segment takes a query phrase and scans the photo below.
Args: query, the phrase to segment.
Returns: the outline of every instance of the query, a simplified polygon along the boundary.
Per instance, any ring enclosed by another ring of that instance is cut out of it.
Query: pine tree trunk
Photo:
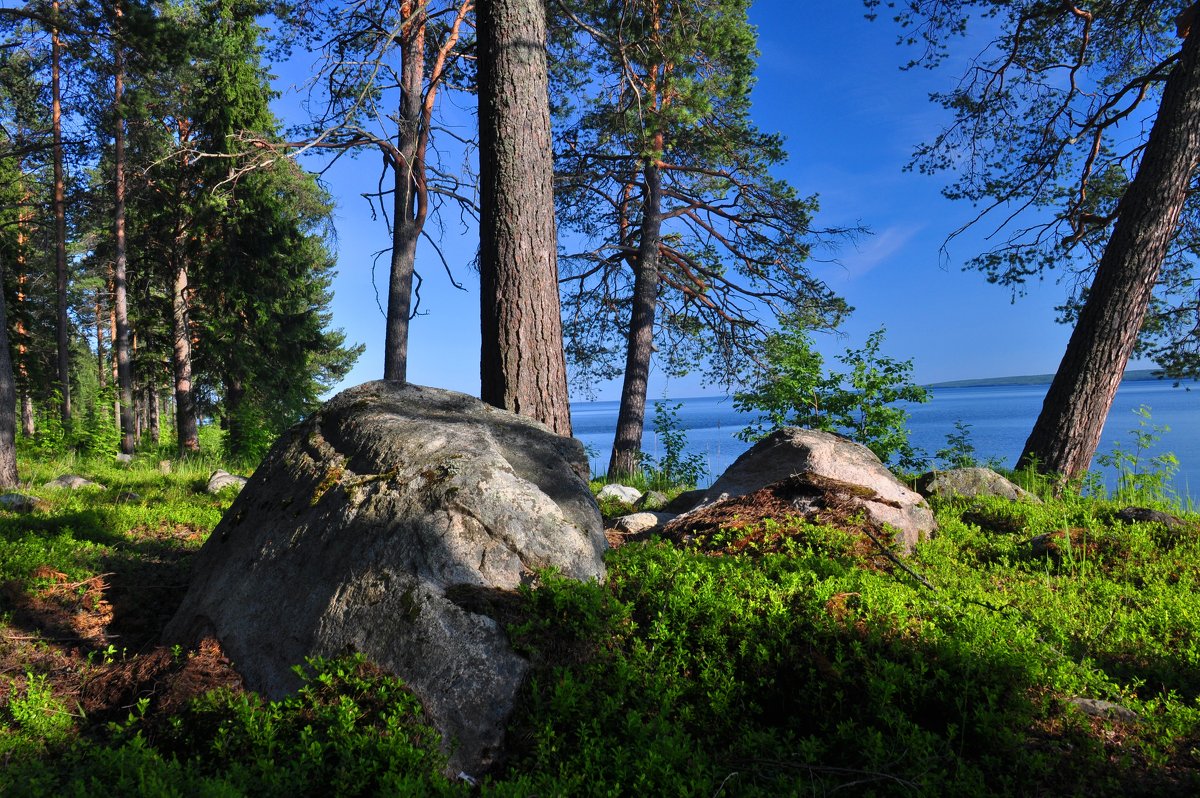
[[[174,377],[176,412],[175,411],[177,439],[179,456],[183,457],[189,453],[199,451],[198,426],[194,395],[192,388],[191,344],[188,312],[188,273],[185,265],[181,263],[176,268],[172,299],[173,313],[172,333],[173,341],[172,362]]]
[[[55,224],[57,318],[57,363],[61,408],[61,417],[65,429],[70,427],[72,416],[69,365],[69,328],[67,294],[68,284],[66,248],[65,195],[64,160],[62,134],[60,74],[61,46],[59,31],[56,26],[52,32],[52,67],[51,71],[53,163],[54,176],[53,197]],[[59,0],[52,2],[53,16],[57,19],[60,7]]]
[[[644,188],[642,219],[638,252],[634,270],[635,274],[625,370],[615,438],[607,476],[610,481],[619,481],[641,471],[641,447],[644,427],[648,379],[653,349],[653,335],[659,283],[659,247],[661,239],[661,175],[657,164],[647,162],[643,170]]]
[[[146,389],[147,426],[150,439],[155,448],[159,445],[161,436],[159,400],[159,394],[156,380],[151,380]]]
[[[552,160],[545,39],[545,13],[542,0],[481,0],[476,8],[479,57],[480,183],[481,397],[486,402],[541,421],[560,435],[570,435],[571,431],[557,276],[557,253],[552,184]]]
[[[145,392],[144,388],[134,391],[133,416],[134,417],[135,445],[139,444],[147,428],[148,422],[148,416]]]
[[[226,451],[236,458],[240,457],[244,454],[245,440],[244,428],[240,414],[240,409],[245,393],[244,387],[240,380],[227,378],[224,402],[224,418],[226,434]]]
[[[1118,217],[1062,361],[1047,394],[1042,409],[1019,460],[1019,466],[1035,464],[1041,472],[1075,480],[1085,475],[1098,445],[1107,414],[1137,339],[1159,272],[1200,160],[1200,31],[1193,31],[1184,42],[1181,59],[1167,78],[1158,115],[1150,133],[1137,173],[1120,202]]]
[[[16,393],[15,376],[9,346],[8,325],[6,307],[2,292],[0,294],[0,488],[11,488],[18,484],[15,447],[16,419]],[[3,263],[0,261],[0,285],[4,283]]]
[[[118,40],[113,42],[115,81],[114,104],[115,117],[114,176],[115,207],[114,212],[115,244],[114,283],[114,301],[117,330],[117,382],[121,407],[121,453],[132,454],[135,447],[136,430],[133,414],[133,381],[127,299],[127,256],[125,220],[125,195],[126,191],[124,114],[121,105],[123,101],[124,62],[122,46]],[[117,6],[115,11],[118,21],[122,13]]]
[[[109,309],[109,326],[110,356],[111,383],[115,388],[118,384],[118,367],[116,355],[118,341],[115,302]],[[114,425],[117,430],[121,430],[121,402],[118,395],[113,401]],[[115,295],[115,280],[111,267],[109,271],[110,296]]]
[[[424,84],[424,58],[425,28],[423,4],[405,0],[401,12],[407,27],[401,41],[401,98],[398,123],[399,130],[397,148],[389,154],[394,174],[392,251],[385,344],[384,379],[403,382],[407,379],[407,352],[412,303],[412,287],[418,239],[424,222],[423,211],[418,212],[417,193],[418,180],[423,179],[424,168],[418,153],[422,122],[422,92]]]
[[[102,292],[98,286],[95,293],[95,338],[98,374],[98,386],[103,391],[107,386],[106,363],[104,341]]]
[[[17,218],[16,299],[14,326],[17,359],[16,366],[16,380],[20,406],[22,436],[28,438],[33,437],[36,431],[28,365],[28,333],[26,301],[28,274],[27,247],[30,239],[29,230],[32,220],[29,204],[32,198],[22,178],[22,199]],[[23,166],[18,163],[18,175],[23,174]]]

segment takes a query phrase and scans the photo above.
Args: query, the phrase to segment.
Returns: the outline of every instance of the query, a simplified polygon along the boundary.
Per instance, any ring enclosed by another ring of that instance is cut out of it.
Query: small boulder
[[[1135,722],[1140,718],[1136,712],[1113,702],[1097,699],[1077,697],[1068,700],[1068,704],[1072,705],[1085,714],[1093,717],[1116,720],[1127,723]]]
[[[659,512],[643,511],[618,518],[614,524],[614,528],[625,535],[634,535],[648,531],[674,518],[674,514]]]
[[[218,494],[227,488],[234,488],[240,492],[247,482],[247,478],[231,474],[223,470],[218,469],[211,474],[206,485],[206,491],[210,494]]]
[[[133,454],[122,453],[118,453],[115,457],[116,461],[123,464],[129,464],[133,462],[134,458]]]
[[[158,464],[158,469],[161,474],[168,475],[172,473],[172,462],[169,460],[160,460]]]
[[[867,522],[879,527],[887,524],[896,530],[896,541],[904,552],[911,552],[918,541],[929,537],[936,528],[933,514],[924,498],[901,483],[867,447],[831,433],[792,427],[776,431],[742,454],[705,494],[698,507],[676,519],[670,526],[681,531],[693,516],[720,502],[727,502],[783,482],[789,483],[781,488],[795,505],[795,516],[817,515],[823,507],[836,508],[836,516],[862,511]]]
[[[89,488],[104,489],[104,486],[100,484],[77,475],[72,475],[68,474],[59,477],[45,484],[44,488],[58,488],[76,490],[74,489]]]
[[[10,494],[0,495],[0,509],[21,513],[49,510],[50,504],[42,499],[21,494],[12,493]]]
[[[1050,533],[1044,533],[1034,536],[1028,540],[1029,550],[1030,555],[1037,557],[1048,556],[1057,554],[1059,550],[1059,542],[1063,540],[1065,535],[1062,531],[1058,531]]]
[[[1015,501],[1026,501],[1040,504],[1041,500],[1035,495],[1023,489],[991,469],[980,467],[971,467],[937,471],[931,471],[918,477],[916,485],[917,491],[927,498],[935,496],[944,497],[957,496],[966,497],[995,496]]]
[[[1184,532],[1189,529],[1189,524],[1183,519],[1165,512],[1143,507],[1126,507],[1115,514],[1116,519],[1126,524],[1139,523],[1151,523],[1160,525],[1169,532],[1175,533]]]
[[[669,502],[668,497],[664,493],[654,490],[649,490],[636,501],[634,505],[636,509],[654,511],[664,508]]]
[[[379,380],[343,392],[279,438],[196,557],[193,582],[164,634],[168,642],[190,643],[214,635],[250,688],[275,699],[301,686],[292,668],[308,657],[360,652],[379,667],[404,679],[443,736],[452,770],[478,775],[504,759],[504,732],[530,664],[512,650],[497,613],[539,569],[552,568],[575,579],[602,579],[606,546],[600,514],[588,487],[588,462],[581,442],[557,435],[537,422],[493,407],[461,393]]]
[[[604,486],[597,495],[597,500],[602,500],[609,499],[632,505],[636,504],[642,498],[642,492],[633,487],[612,483]]]

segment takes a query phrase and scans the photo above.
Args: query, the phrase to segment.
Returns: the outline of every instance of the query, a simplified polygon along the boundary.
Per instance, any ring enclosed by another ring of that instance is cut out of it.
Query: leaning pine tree
[[[923,170],[955,169],[960,176],[945,192],[1001,212],[1016,230],[996,248],[972,261],[990,280],[1019,288],[1028,278],[1059,268],[1074,276],[1078,290],[1064,308],[1076,327],[1019,462],[1073,480],[1087,471],[1118,385],[1131,355],[1140,351],[1153,357],[1171,377],[1200,375],[1200,311],[1195,300],[1196,253],[1200,250],[1200,193],[1195,190],[1200,162],[1200,31],[1195,24],[1200,2],[1181,11],[1179,2],[1097,2],[1084,5],[1030,0],[980,0],[953,4],[924,0],[903,4],[896,18],[926,44],[925,57],[937,60],[974,19],[990,19],[999,32],[954,90],[936,98],[954,112],[954,122],[938,138],[918,150],[917,163]]]

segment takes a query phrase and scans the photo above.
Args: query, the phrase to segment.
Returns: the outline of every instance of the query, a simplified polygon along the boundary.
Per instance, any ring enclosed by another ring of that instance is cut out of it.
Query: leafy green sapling
[[[928,389],[911,383],[912,363],[881,354],[885,327],[870,334],[861,349],[850,348],[836,358],[850,371],[824,373],[822,356],[814,350],[802,317],[790,316],[780,319],[780,330],[768,336],[763,346],[760,366],[749,390],[734,393],[734,405],[740,412],[755,413],[759,416],[737,435],[743,440],[755,441],[784,426],[797,426],[839,433],[870,448],[883,462],[909,469],[920,467],[920,455],[909,443],[908,413],[898,402],[928,402]]]

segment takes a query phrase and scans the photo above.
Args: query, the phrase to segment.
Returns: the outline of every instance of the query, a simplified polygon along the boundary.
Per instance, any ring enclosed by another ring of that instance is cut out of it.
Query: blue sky
[[[951,88],[958,75],[953,62],[938,70],[899,70],[909,55],[896,44],[897,28],[884,19],[870,23],[857,0],[757,0],[750,9],[761,51],[752,117],[761,130],[784,134],[791,160],[778,171],[803,194],[818,193],[821,203],[818,226],[865,224],[873,233],[833,254],[836,262],[812,264],[812,268],[857,309],[838,336],[820,336],[818,346],[829,359],[882,325],[887,326],[887,354],[913,360],[916,380],[924,383],[967,378],[1054,372],[1064,350],[1070,329],[1056,323],[1054,307],[1064,302],[1068,288],[1050,279],[1028,285],[1027,295],[1014,301],[1008,289],[988,284],[981,274],[961,270],[967,260],[987,247],[985,236],[994,230],[986,221],[942,250],[948,236],[978,211],[940,197],[942,179],[903,171],[915,145],[937,133],[947,115],[928,100],[929,92]],[[432,247],[423,246],[417,266],[425,278],[422,294],[424,315],[412,321],[408,378],[413,382],[477,394],[479,345],[477,277],[471,268],[477,233],[451,220],[441,234],[442,249],[464,291],[452,288]],[[335,197],[339,274],[334,284],[333,323],[367,350],[340,388],[381,377],[384,322],[372,283],[372,258],[389,243],[383,221],[373,221],[362,192],[372,190],[379,178],[380,156],[369,153],[344,159],[325,175]],[[283,96],[276,109],[287,121],[295,120],[296,94],[286,90],[304,75],[314,57],[299,53],[289,64],[275,66]],[[651,396],[693,397],[715,391],[697,376],[667,381],[657,372],[650,387]],[[374,272],[381,298],[386,296],[386,254]],[[598,399],[617,399],[621,387],[616,382],[598,387]],[[465,129],[473,123],[469,113],[452,110],[447,117]]]

